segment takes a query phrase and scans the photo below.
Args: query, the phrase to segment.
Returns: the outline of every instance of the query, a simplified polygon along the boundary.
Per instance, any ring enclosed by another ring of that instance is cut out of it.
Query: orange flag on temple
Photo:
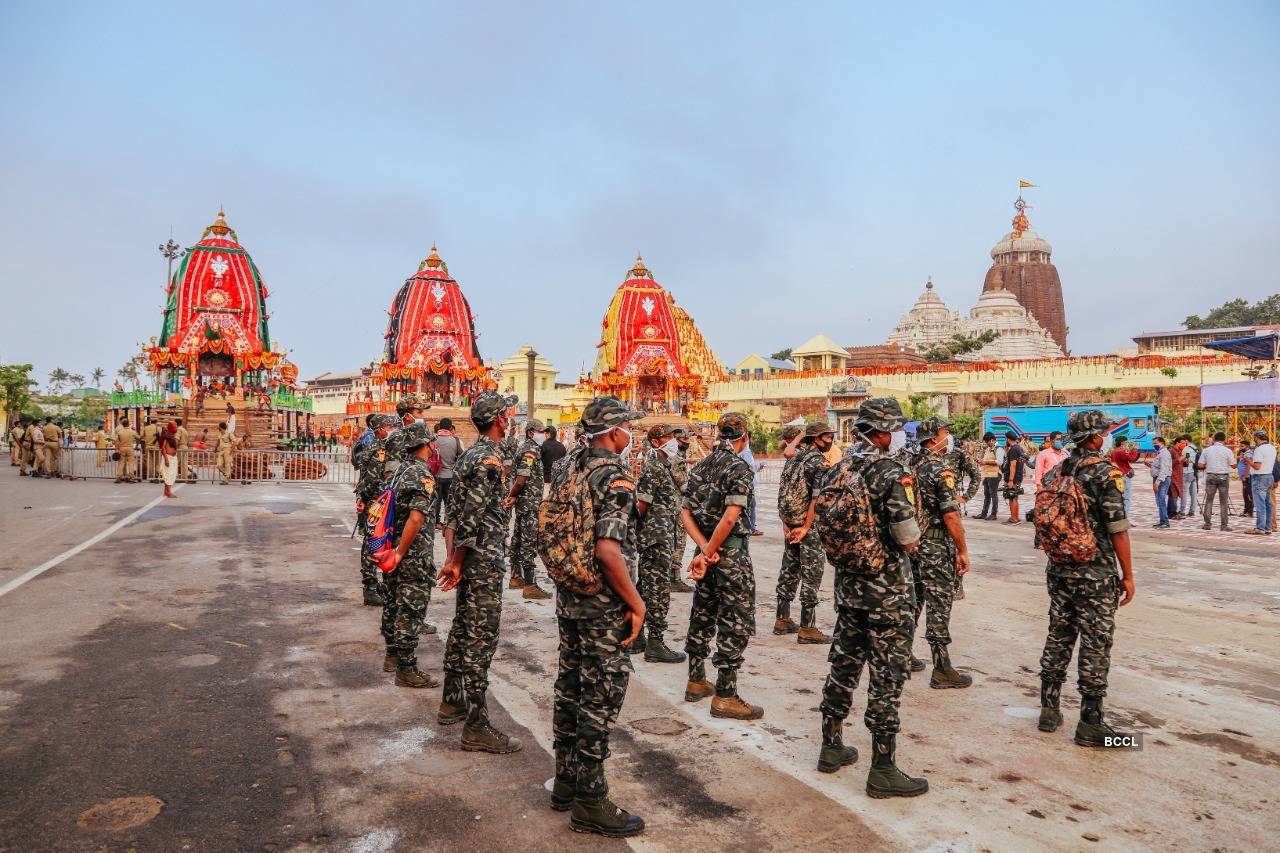
[[[1019,180],[1019,188],[1035,188],[1039,186],[1024,180]]]

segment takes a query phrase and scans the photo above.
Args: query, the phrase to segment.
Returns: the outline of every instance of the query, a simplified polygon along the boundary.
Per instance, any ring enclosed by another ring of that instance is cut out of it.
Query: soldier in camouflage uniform
[[[1080,719],[1073,738],[1079,746],[1104,746],[1105,738],[1116,733],[1103,719],[1103,699],[1106,693],[1116,608],[1132,601],[1135,594],[1127,519],[1122,499],[1127,483],[1121,471],[1100,454],[1103,440],[1111,425],[1103,411],[1095,409],[1071,414],[1067,426],[1075,445],[1070,456],[1048,476],[1046,486],[1059,476],[1074,476],[1083,492],[1098,554],[1092,561],[1082,564],[1047,563],[1047,584],[1050,602],[1048,634],[1041,659],[1041,711],[1038,727],[1041,731],[1054,732],[1062,723],[1059,698],[1077,637],[1081,640],[1078,661],[1078,688],[1082,698]],[[1123,575],[1117,576],[1117,562]]]
[[[498,444],[509,425],[508,409],[515,401],[488,390],[477,396],[471,405],[471,418],[480,436],[458,459],[446,513],[446,537],[449,555],[438,576],[442,592],[457,587],[456,611],[444,651],[444,690],[437,721],[443,726],[465,721],[461,742],[463,750],[508,753],[521,749],[521,742],[497,731],[490,722],[486,706],[489,667],[497,646],[501,612],[502,576],[501,556],[508,516],[501,505],[504,496],[502,462]]]
[[[696,582],[685,649],[689,662],[689,677],[684,700],[694,702],[713,695],[711,715],[748,721],[763,718],[763,708],[746,703],[738,694],[737,678],[750,637],[755,633],[755,579],[748,547],[751,531],[746,513],[753,495],[753,472],[739,454],[749,441],[745,416],[731,412],[721,417],[717,424],[718,446],[691,470],[684,498],[681,520],[698,550],[690,566],[690,575]],[[719,672],[715,687],[706,680],[705,665],[713,635],[718,643],[712,662]]]
[[[434,559],[433,554],[436,483],[427,463],[435,436],[425,422],[418,421],[399,430],[403,451],[408,454],[408,461],[398,466],[390,481],[395,503],[394,537],[396,544],[386,578],[386,604],[383,611],[381,629],[386,645],[384,671],[396,671],[394,682],[398,686],[421,688],[438,686],[439,680],[418,670],[415,652],[434,583]]]
[[[425,410],[431,407],[414,394],[405,394],[397,401],[396,410],[398,418],[396,431],[389,436],[386,445],[387,455],[394,465],[398,466],[408,461],[409,454],[403,444],[404,435],[401,428],[424,420]]]
[[[959,443],[952,440],[949,444],[949,449],[946,454],[947,466],[957,474],[957,494],[959,502],[967,515],[967,505],[981,488],[982,484],[981,472],[971,454]],[[954,600],[964,600],[963,574],[957,573]]]
[[[518,582],[523,589],[523,598],[531,600],[543,600],[551,598],[550,594],[538,586],[536,578],[536,542],[539,508],[543,497],[544,477],[540,447],[533,437],[544,432],[545,427],[540,420],[530,418],[525,427],[525,442],[517,449],[509,490],[502,504],[504,511],[514,508],[515,530],[511,541],[512,569],[511,587],[515,588]]]
[[[641,416],[615,397],[594,398],[584,411],[582,422],[591,445],[567,457],[569,464],[554,466],[553,492],[572,475],[585,470],[596,523],[592,532],[596,564],[604,586],[593,596],[558,585],[556,611],[559,634],[558,672],[554,687],[553,728],[556,764],[550,806],[559,811],[571,810],[572,829],[615,837],[632,836],[644,830],[644,821],[611,803],[603,764],[609,753],[609,731],[620,713],[633,667],[625,647],[636,642],[645,622],[645,605],[631,580],[622,548],[632,516],[637,487],[619,453],[632,442],[627,423]]]
[[[641,521],[638,535],[639,551],[639,588],[646,607],[646,643],[644,651],[645,661],[677,664],[685,660],[685,655],[668,648],[664,641],[671,594],[669,575],[674,541],[674,528],[677,524],[682,500],[675,483],[670,460],[678,453],[678,445],[671,426],[659,424],[651,427],[647,434],[649,449],[637,487],[636,511]]]
[[[899,729],[898,701],[908,675],[909,647],[914,624],[914,585],[909,561],[903,557],[917,551],[920,535],[916,516],[913,478],[890,449],[893,433],[903,428],[904,420],[897,399],[876,397],[861,404],[855,424],[866,447],[842,461],[858,472],[865,482],[879,539],[888,555],[888,563],[878,572],[864,564],[855,553],[846,561],[828,553],[834,567],[837,621],[829,658],[832,667],[824,685],[822,705],[822,744],[817,769],[832,773],[857,760],[857,749],[843,745],[842,731],[864,663],[869,669],[868,700],[864,720],[873,737],[873,763],[867,779],[867,792],[871,797],[916,796],[928,791],[927,780],[908,777],[896,767],[896,735]]]
[[[919,548],[913,559],[916,581],[915,619],[918,625],[921,612],[927,607],[926,637],[932,652],[933,670],[930,681],[931,688],[966,688],[972,684],[972,676],[956,671],[950,661],[948,647],[951,641],[949,624],[956,579],[969,571],[969,557],[956,494],[958,472],[950,467],[952,457],[946,450],[949,424],[941,418],[932,417],[919,422],[916,434],[921,447],[915,463],[915,481],[920,501],[919,522],[923,533]]]
[[[508,586],[509,589],[523,589],[524,579],[513,555],[511,528],[513,515],[510,507],[503,507],[502,510],[506,517],[503,533],[503,545],[498,560],[501,574],[505,575],[508,567],[512,570]],[[502,486],[504,495],[508,493],[514,476],[515,459],[521,443],[513,432],[503,435],[498,444],[499,457],[502,464]]]
[[[678,518],[674,525],[674,540],[670,573],[670,588],[672,592],[683,593],[692,593],[694,588],[682,579],[683,562],[688,540],[688,536]],[[686,427],[676,426],[673,433],[677,443],[677,453],[669,459],[673,477],[677,490],[677,494],[682,496],[688,481],[689,470],[687,462],[687,453],[692,437]]]
[[[834,431],[825,421],[807,425],[798,452],[784,464],[778,496],[778,508],[786,542],[777,584],[777,608],[774,635],[798,633],[797,642],[803,644],[830,644],[831,638],[816,628],[816,614],[824,564],[824,556],[817,532],[814,528],[814,500],[817,483],[827,469],[825,455],[834,443]],[[790,616],[790,607],[798,585],[801,589],[801,621],[798,627]]]
[[[369,552],[365,527],[365,512],[367,507],[385,488],[385,477],[390,466],[386,443],[388,436],[397,423],[397,418],[388,414],[372,414],[368,421],[372,434],[358,458],[357,467],[358,477],[355,489],[358,528],[367,540],[361,549],[361,576],[363,591],[363,604],[371,606],[384,606],[386,601],[382,575]]]

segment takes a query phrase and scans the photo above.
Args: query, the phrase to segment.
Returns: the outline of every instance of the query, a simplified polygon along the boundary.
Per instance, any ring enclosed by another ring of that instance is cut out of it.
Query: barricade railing
[[[259,450],[232,449],[227,459],[214,450],[185,449],[179,452],[175,462],[178,482],[241,482],[314,483],[355,485],[357,476],[345,447],[320,451]],[[163,474],[160,452],[155,447],[144,451],[139,447],[119,461],[114,448],[72,447],[61,449],[56,467],[63,477],[78,479],[116,479],[161,480]]]

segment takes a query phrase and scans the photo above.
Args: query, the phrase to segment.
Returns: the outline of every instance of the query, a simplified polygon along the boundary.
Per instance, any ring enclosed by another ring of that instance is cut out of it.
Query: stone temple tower
[[[1066,321],[1062,287],[1057,269],[1051,262],[1052,247],[1042,238],[1030,230],[1030,224],[1025,212],[1028,206],[1020,196],[1014,204],[1016,213],[1012,221],[1013,230],[991,249],[993,263],[986,275],[983,288],[984,293],[1000,289],[1009,290],[1065,352],[1069,352],[1067,344],[1068,327]]]

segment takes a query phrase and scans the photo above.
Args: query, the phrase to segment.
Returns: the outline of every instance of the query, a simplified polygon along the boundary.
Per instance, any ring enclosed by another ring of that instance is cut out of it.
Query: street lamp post
[[[175,242],[171,236],[166,242],[158,246],[159,251],[167,260],[168,264],[167,279],[166,277],[165,288],[167,289],[172,280],[172,261],[181,255],[182,249],[181,245]]]
[[[528,419],[531,420],[535,418],[535,382],[534,371],[535,361],[538,355],[531,346],[526,356],[528,366],[526,403],[528,415]]]

